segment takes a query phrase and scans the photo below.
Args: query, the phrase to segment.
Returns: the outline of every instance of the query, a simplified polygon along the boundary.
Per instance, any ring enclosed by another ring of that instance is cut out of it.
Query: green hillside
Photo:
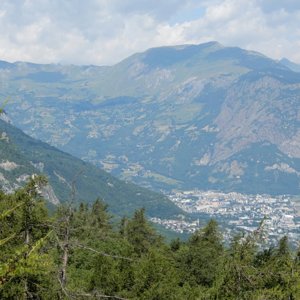
[[[76,202],[89,202],[93,201],[98,197],[102,198],[109,206],[110,211],[120,216],[131,214],[135,209],[143,207],[145,208],[149,216],[171,216],[182,212],[166,198],[162,195],[137,186],[133,184],[119,180],[91,164],[74,157],[38,140],[32,138],[25,134],[20,130],[5,122],[0,119],[0,160],[0,185],[7,190],[22,185],[28,176],[34,173],[42,173],[47,176],[56,196],[62,202],[70,200],[73,182],[76,190]]]

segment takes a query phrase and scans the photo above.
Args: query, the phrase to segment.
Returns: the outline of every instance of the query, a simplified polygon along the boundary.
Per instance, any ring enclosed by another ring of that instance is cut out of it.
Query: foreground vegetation
[[[0,299],[164,299],[300,299],[300,253],[292,253],[288,246],[287,237],[282,238],[275,248],[267,248],[259,247],[258,243],[260,239],[262,228],[258,228],[252,235],[232,237],[229,246],[225,246],[217,224],[214,220],[209,221],[206,227],[192,235],[188,241],[173,240],[170,244],[165,243],[162,237],[156,233],[146,220],[143,209],[136,211],[131,219],[123,218],[119,225],[112,225],[106,206],[101,200],[97,200],[90,206],[81,203],[76,209],[71,203],[58,207],[56,211],[50,214],[39,194],[39,187],[45,183],[44,177],[35,177],[23,188],[10,195],[0,194]]]

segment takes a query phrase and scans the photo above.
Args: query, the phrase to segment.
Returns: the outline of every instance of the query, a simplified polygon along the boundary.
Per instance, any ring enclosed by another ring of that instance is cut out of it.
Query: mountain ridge
[[[283,59],[279,60],[279,62],[295,72],[300,72],[300,65],[291,61],[290,60],[286,58],[281,58]]]
[[[28,133],[58,147],[63,150],[100,166],[121,178],[133,181],[144,186],[163,190],[197,188],[244,192],[250,190],[254,193],[299,193],[300,151],[299,110],[300,76],[281,63],[256,52],[244,50],[237,47],[224,47],[214,42],[200,45],[154,48],[144,52],[135,54],[111,67],[37,66],[33,69],[28,69],[3,73],[3,96],[12,95],[17,100],[7,107],[12,120]],[[258,150],[264,155],[255,163],[256,169],[251,167]],[[293,185],[286,188],[286,182],[292,178]],[[268,154],[265,146],[270,144],[272,153]],[[277,188],[269,191],[270,182]]]

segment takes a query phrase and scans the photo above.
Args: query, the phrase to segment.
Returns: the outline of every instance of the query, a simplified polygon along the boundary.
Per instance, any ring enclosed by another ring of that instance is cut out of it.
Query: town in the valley
[[[253,232],[260,228],[262,239],[268,244],[275,244],[282,236],[287,235],[292,245],[297,246],[300,235],[300,197],[285,195],[278,196],[262,195],[249,195],[233,192],[229,193],[225,193],[213,191],[202,191],[198,190],[182,191],[175,190],[168,195],[169,199],[186,212],[188,216],[181,216],[177,219],[172,220],[168,219],[152,218],[151,221],[159,224],[171,230],[182,233],[193,233],[204,225],[204,221],[214,217],[222,226],[224,239],[235,233],[246,233]]]

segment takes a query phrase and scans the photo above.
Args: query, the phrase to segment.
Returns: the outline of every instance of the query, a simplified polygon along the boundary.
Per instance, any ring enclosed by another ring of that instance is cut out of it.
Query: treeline
[[[100,200],[96,200],[93,205],[81,204],[76,208],[70,204],[58,207],[56,211],[50,214],[39,194],[39,189],[45,182],[43,177],[34,178],[23,188],[8,196],[0,192],[0,299],[155,299],[159,300],[178,299],[271,299],[300,299],[300,254],[290,252],[287,237],[282,238],[277,246],[273,248],[261,249],[257,243],[261,233],[259,228],[251,236],[233,236],[229,246],[224,246],[223,239],[216,222],[212,220],[202,229],[193,234],[186,243],[177,239],[168,244],[147,222],[143,209],[136,211],[132,218],[125,218],[117,225],[113,225],[105,204]]]

